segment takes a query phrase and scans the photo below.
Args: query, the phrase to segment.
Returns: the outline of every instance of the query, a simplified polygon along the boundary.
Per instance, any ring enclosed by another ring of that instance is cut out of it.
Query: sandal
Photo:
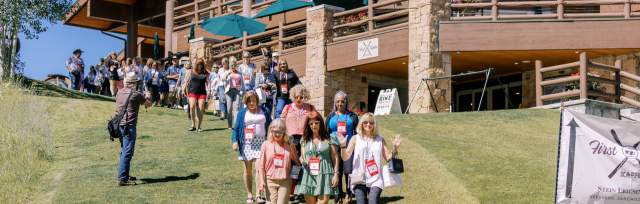
[[[265,198],[261,197],[263,196],[258,196],[260,197],[256,197],[256,203],[261,204],[267,203],[266,202]]]
[[[195,131],[197,129],[194,127],[190,127],[192,128],[188,129],[188,131]]]
[[[249,204],[253,204],[254,202],[254,198],[252,197],[247,197],[246,203]]]

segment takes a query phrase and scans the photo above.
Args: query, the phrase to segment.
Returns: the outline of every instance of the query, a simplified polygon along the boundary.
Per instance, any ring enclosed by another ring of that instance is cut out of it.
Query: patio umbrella
[[[313,6],[315,4],[312,2],[303,1],[297,0],[279,0],[274,3],[265,9],[259,12],[254,18],[258,18],[272,15],[282,13],[287,11],[309,6]]]
[[[157,31],[154,35],[154,40],[153,55],[154,59],[158,59],[160,57],[159,42],[159,37]]]
[[[260,22],[250,18],[245,17],[235,14],[229,14],[222,16],[208,19],[204,21],[201,25],[201,27],[211,33],[218,35],[236,37],[243,37],[243,32],[247,32],[250,35],[262,32],[266,29],[266,25]]]

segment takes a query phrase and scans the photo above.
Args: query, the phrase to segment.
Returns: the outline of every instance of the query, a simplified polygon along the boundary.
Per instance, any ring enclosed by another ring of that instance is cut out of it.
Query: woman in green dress
[[[332,145],[324,123],[322,117],[316,112],[311,112],[305,125],[304,132],[301,142],[301,161],[304,167],[302,178],[298,182],[298,184],[295,189],[295,194],[303,194],[305,198],[306,203],[311,204],[319,203],[324,204],[328,203],[331,195],[337,195],[337,191],[336,187],[338,183],[338,156],[334,145]]]

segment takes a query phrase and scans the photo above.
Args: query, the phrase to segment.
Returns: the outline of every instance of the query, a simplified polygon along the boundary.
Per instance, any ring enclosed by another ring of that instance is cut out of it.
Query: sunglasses
[[[364,121],[363,124],[366,125],[375,125],[375,122],[369,121]]]
[[[318,121],[312,121],[308,123],[310,126],[315,125],[320,125],[320,122]]]
[[[271,130],[271,133],[275,136],[280,136],[284,135],[284,131],[278,130]]]

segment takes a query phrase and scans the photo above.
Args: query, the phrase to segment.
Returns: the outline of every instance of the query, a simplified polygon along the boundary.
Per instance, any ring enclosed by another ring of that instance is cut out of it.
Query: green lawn
[[[53,139],[50,156],[35,157],[39,162],[24,171],[33,172],[31,180],[5,178],[10,174],[0,174],[0,181],[14,183],[18,190],[6,191],[0,186],[0,197],[12,203],[32,202],[37,203],[243,203],[246,195],[243,191],[241,175],[242,168],[230,146],[230,132],[225,129],[226,121],[212,120],[213,116],[207,115],[203,127],[206,131],[202,133],[186,132],[189,122],[182,111],[154,108],[141,112],[135,155],[132,164],[132,174],[143,180],[138,186],[116,187],[116,168],[118,160],[119,144],[108,140],[104,126],[105,121],[114,112],[113,102],[21,95],[28,101],[38,102],[42,108],[34,110],[36,115],[46,119],[46,127],[38,126],[49,132]],[[404,184],[403,188],[388,188],[383,193],[383,201],[396,203],[552,203],[554,193],[556,149],[559,112],[547,110],[511,110],[505,111],[473,113],[431,114],[381,117],[378,124],[382,127],[381,133],[389,138],[400,133],[404,138],[400,152],[407,171],[403,174]],[[10,108],[0,109],[0,113],[5,118],[13,117],[15,109]],[[12,150],[0,148],[0,156],[9,155],[2,152]],[[11,165],[16,163],[0,161],[0,165]],[[26,123],[26,128],[38,125]],[[0,102],[4,104],[5,97],[0,97]]]

